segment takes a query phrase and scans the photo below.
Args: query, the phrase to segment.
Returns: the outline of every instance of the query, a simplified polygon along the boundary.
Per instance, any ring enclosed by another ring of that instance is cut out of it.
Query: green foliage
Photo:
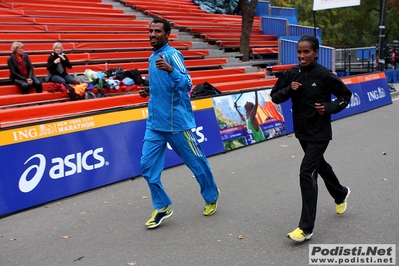
[[[380,0],[361,0],[361,5],[357,6],[324,10],[313,12],[313,0],[271,0],[272,6],[293,7],[298,10],[298,24],[306,26],[314,26],[314,14],[316,17],[316,26],[322,30],[322,37],[323,45],[326,45],[338,48],[363,47],[374,46],[378,43],[380,16],[379,7],[380,9]],[[392,43],[393,40],[399,40],[399,0],[388,0],[387,3],[385,21],[385,34],[386,36],[385,43]]]

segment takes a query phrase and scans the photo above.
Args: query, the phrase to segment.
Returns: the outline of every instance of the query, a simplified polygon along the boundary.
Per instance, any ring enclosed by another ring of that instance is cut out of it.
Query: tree
[[[240,51],[243,55],[242,60],[243,62],[249,61],[250,44],[251,32],[253,24],[255,13],[256,8],[258,1],[259,0],[239,0],[239,5],[242,15],[242,29],[240,39]]]

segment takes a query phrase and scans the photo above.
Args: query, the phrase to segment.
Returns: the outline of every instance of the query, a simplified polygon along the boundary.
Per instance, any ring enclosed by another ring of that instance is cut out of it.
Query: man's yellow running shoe
[[[306,240],[309,240],[313,235],[313,233],[309,233],[309,234],[304,232],[303,230],[298,227],[293,231],[287,234],[287,237],[293,240],[294,241],[298,242],[302,242]]]
[[[214,214],[215,213],[217,208],[217,203],[220,195],[220,191],[218,188],[218,195],[217,199],[213,202],[205,205],[204,212],[202,213],[206,216],[209,216]]]
[[[152,213],[151,217],[145,224],[146,227],[152,229],[150,228],[155,228],[159,226],[165,218],[166,219],[173,215],[173,210],[169,207],[171,206],[167,206],[164,211],[158,210],[154,210]]]
[[[342,214],[346,211],[347,207],[347,200],[349,197],[351,193],[351,191],[348,186],[347,189],[347,194],[343,202],[339,204],[336,205],[336,212],[338,215]]]

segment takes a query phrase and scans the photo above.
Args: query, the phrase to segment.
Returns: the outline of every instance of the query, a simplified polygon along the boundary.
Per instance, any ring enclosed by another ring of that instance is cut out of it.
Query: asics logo
[[[75,154],[70,154],[63,158],[61,157],[51,158],[51,167],[48,172],[48,176],[52,179],[57,179],[83,172],[84,171],[89,171],[103,167],[106,163],[105,158],[100,154],[103,152],[103,148],[101,147],[94,150],[89,150],[83,153],[79,152]],[[22,174],[19,180],[19,190],[25,193],[29,192],[35,189],[44,176],[46,171],[47,161],[46,157],[42,154],[35,154],[25,161],[24,166],[32,162],[34,163],[27,168]]]

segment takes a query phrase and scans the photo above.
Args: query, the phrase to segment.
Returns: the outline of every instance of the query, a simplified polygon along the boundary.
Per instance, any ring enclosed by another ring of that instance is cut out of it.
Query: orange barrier
[[[100,33],[82,34],[78,34],[68,33],[64,34],[60,33],[40,33],[36,34],[20,33],[16,34],[12,33],[2,33],[0,42],[11,42],[16,40],[28,42],[31,41],[147,41],[147,43],[149,39],[148,34],[116,34],[106,33],[98,34]],[[178,38],[178,34],[170,34],[169,40],[173,40]]]

